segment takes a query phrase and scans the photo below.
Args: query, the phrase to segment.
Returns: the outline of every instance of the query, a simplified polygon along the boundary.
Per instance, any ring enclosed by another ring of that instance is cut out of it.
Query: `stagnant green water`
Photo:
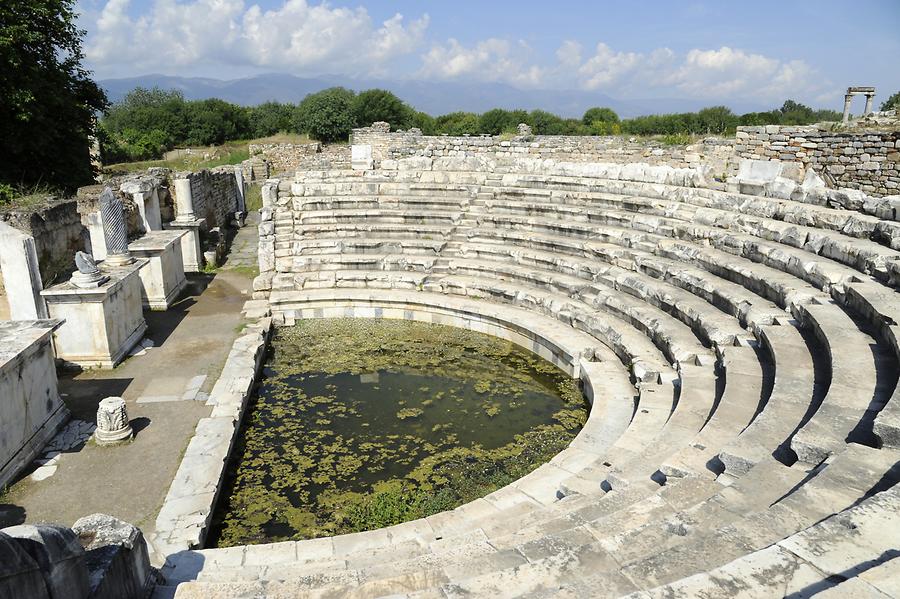
[[[225,491],[216,511],[209,545],[221,547],[316,537],[377,528],[447,510],[487,494],[533,470],[567,445],[587,419],[587,405],[577,383],[550,363],[504,340],[462,329],[416,322],[367,319],[311,320],[277,330],[258,392],[251,402],[229,470]]]

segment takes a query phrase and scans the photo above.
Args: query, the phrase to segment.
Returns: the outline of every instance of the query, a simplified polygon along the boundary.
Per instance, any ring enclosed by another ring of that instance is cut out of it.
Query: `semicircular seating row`
[[[900,520],[900,399],[897,395],[900,308],[895,289],[900,271],[900,222],[799,201],[748,196],[693,187],[689,172],[661,167],[607,168],[593,177],[534,166],[525,172],[454,170],[446,159],[443,168],[394,170],[305,173],[302,180],[280,183],[277,202],[266,208],[274,223],[276,271],[258,277],[255,287],[287,321],[326,313],[328,306],[434,307],[443,311],[492,313],[500,321],[550,332],[543,336],[564,347],[593,388],[591,418],[572,446],[519,482],[455,510],[390,528],[324,539],[190,552],[171,557],[163,571],[179,597],[224,596],[359,597],[522,597],[735,597],[806,596],[864,589],[876,596],[900,596],[896,521]]]

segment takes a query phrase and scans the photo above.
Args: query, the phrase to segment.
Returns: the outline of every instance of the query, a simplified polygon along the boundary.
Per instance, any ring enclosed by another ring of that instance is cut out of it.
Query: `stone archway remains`
[[[845,95],[842,122],[846,124],[849,120],[851,103],[854,95],[865,95],[866,101],[863,116],[869,115],[872,111],[873,100],[875,95],[875,87],[848,87],[847,91]]]

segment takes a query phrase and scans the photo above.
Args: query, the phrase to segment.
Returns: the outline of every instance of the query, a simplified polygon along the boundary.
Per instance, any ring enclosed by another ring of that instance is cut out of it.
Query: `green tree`
[[[188,104],[180,91],[175,90],[149,89],[138,87],[131,91],[119,102],[113,104],[105,114],[102,121],[103,126],[116,141],[127,144],[134,142],[134,133],[147,133],[155,130],[162,131],[166,137],[166,150],[176,144],[185,142],[190,128]]]
[[[891,110],[900,110],[900,90],[892,95],[886,100],[882,103],[880,108],[882,111]]]
[[[780,110],[781,114],[781,123],[788,125],[802,125],[814,122],[815,118],[815,112],[808,106],[789,99],[785,101]]]
[[[294,115],[294,126],[298,132],[309,134],[312,138],[325,142],[346,141],[355,122],[353,111],[354,92],[341,87],[333,87],[306,96],[298,106]]]
[[[620,119],[616,112],[607,107],[592,107],[585,112],[582,118],[582,123],[587,126],[593,126],[594,122],[607,123],[618,123]]]
[[[733,129],[737,126],[739,119],[727,106],[714,106],[701,109],[697,114],[697,123],[699,129],[691,133],[706,134],[723,134],[727,131]]]
[[[435,128],[437,133],[458,136],[467,134],[476,135],[479,133],[479,118],[475,113],[467,112],[456,112],[438,116],[435,120]]]
[[[248,109],[248,117],[251,136],[255,138],[266,137],[282,132],[289,131],[292,127],[293,113],[296,108],[293,104],[270,101]]]
[[[413,114],[412,121],[412,126],[418,128],[426,135],[435,135],[438,133],[435,119],[430,115],[424,112],[418,111]]]
[[[245,108],[215,98],[190,102],[187,108],[188,131],[184,143],[188,145],[220,145],[227,141],[246,137],[250,130],[248,114]]]
[[[479,132],[493,135],[497,135],[502,133],[515,132],[518,124],[528,121],[528,113],[523,110],[507,110],[499,108],[495,108],[484,113],[479,116]]]
[[[532,125],[533,133],[537,135],[561,135],[565,134],[566,126],[562,118],[549,112],[541,110],[534,110],[529,113],[528,124]]]
[[[414,111],[392,92],[381,89],[370,89],[359,93],[353,100],[353,111],[356,127],[367,127],[378,121],[388,122],[393,130],[406,129],[412,126],[413,122]]]
[[[745,113],[739,117],[739,125],[746,126],[777,125],[781,122],[781,112],[778,110],[772,110],[770,111]]]
[[[0,181],[21,184],[47,183],[69,190],[93,180],[90,149],[96,113],[106,108],[108,102],[104,93],[90,78],[90,73],[82,65],[83,54],[81,45],[84,32],[76,27],[75,0],[4,0],[0,5],[0,131]]]

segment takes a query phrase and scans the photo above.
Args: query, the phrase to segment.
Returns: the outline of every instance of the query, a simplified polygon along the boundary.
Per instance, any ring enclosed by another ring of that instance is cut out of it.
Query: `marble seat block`
[[[65,323],[55,331],[53,339],[57,358],[64,362],[86,368],[114,368],[141,339],[147,327],[142,310],[142,284],[139,271],[149,264],[147,259],[137,259],[131,264],[120,266],[112,266],[103,262],[98,265],[102,274],[109,276],[109,280],[99,287],[88,289],[78,288],[69,281],[52,286],[41,293],[47,304],[51,318],[65,319]]]
[[[184,231],[170,230],[168,231],[151,231],[129,244],[129,250],[132,256],[146,259],[149,264],[140,270],[139,274],[142,285],[142,303],[144,307],[154,310],[166,310],[172,305],[186,285],[185,270],[183,256],[182,239],[190,234]]]
[[[206,219],[177,219],[164,225],[167,230],[182,231],[185,233],[180,240],[184,272],[196,273],[201,271],[204,265],[201,241],[201,230],[206,228]]]
[[[58,393],[56,371],[51,340],[52,332],[63,324],[60,320],[38,320],[34,321],[10,321],[0,322],[0,490],[8,483],[42,451],[44,446],[68,418],[69,414]]]

